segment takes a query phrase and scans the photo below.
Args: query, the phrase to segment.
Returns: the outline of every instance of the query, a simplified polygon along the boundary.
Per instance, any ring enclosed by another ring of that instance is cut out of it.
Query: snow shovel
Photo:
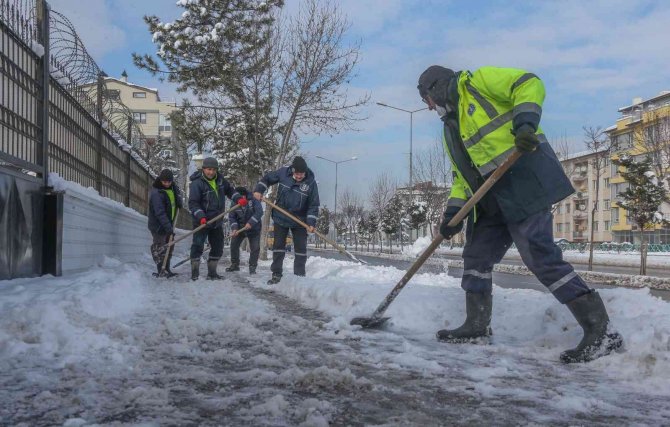
[[[336,249],[341,253],[346,256],[352,260],[361,264],[367,264],[367,262],[361,260],[356,257],[348,251],[324,235],[316,230],[313,230],[315,234],[328,243]],[[273,208],[277,210],[308,230],[309,226],[305,223],[284,209],[267,200],[267,199],[263,197],[262,200],[263,201]]]
[[[237,204],[227,210],[206,222],[206,223],[199,226],[185,234],[173,240],[166,244],[168,248],[183,240],[197,232],[203,229],[208,225],[219,220],[229,213],[241,206]]]
[[[160,272],[159,271],[158,277],[163,277],[165,273],[167,262],[170,256],[170,254],[173,248],[170,244],[174,239],[174,233],[170,235],[168,245],[163,260]],[[179,217],[179,211],[178,209],[174,219],[174,223],[176,226],[178,215]]]
[[[188,257],[180,261],[171,268],[174,268],[179,267],[187,262],[191,259],[189,255]],[[211,246],[207,246],[204,250],[202,255],[204,256],[205,254],[211,250]]]
[[[365,328],[374,328],[382,326],[390,317],[383,317],[383,315],[393,301],[413,276],[439,246],[445,238],[439,233],[409,269],[402,278],[385,298],[370,317],[357,317],[351,320],[350,325],[359,325]],[[447,225],[454,226],[464,219],[474,206],[500,178],[518,159],[523,153],[517,150],[512,153],[493,173],[457,213]]]

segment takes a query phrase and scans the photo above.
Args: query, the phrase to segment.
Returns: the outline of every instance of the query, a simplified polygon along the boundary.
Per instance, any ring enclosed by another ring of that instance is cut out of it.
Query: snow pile
[[[405,248],[402,253],[409,256],[418,257],[430,244],[432,240],[427,236],[419,237],[412,245]]]
[[[144,218],[146,218],[135,210],[124,205],[123,203],[101,196],[98,191],[91,187],[86,187],[74,182],[66,180],[58,175],[57,173],[51,172],[49,174],[49,185],[54,188],[55,191],[62,191],[69,193],[79,194],[89,200],[93,200],[107,206],[123,211],[132,215]]]
[[[31,40],[31,49],[37,56],[41,58],[45,54],[45,50],[44,46],[35,40]]]
[[[670,304],[652,296],[649,290],[615,289],[599,291],[608,309],[612,324],[625,337],[626,352],[592,362],[588,366],[600,374],[626,382],[630,387],[670,395]],[[556,360],[561,351],[575,346],[581,338],[581,330],[567,308],[559,304],[551,294],[525,289],[505,289],[494,286],[494,305],[492,321],[494,336],[492,347],[499,365],[512,364],[514,358],[528,357],[551,361]],[[333,319],[329,326],[345,334],[357,333],[358,327],[349,326],[350,319],[357,316],[369,316],[402,276],[405,272],[392,267],[364,266],[337,260],[310,257],[307,266],[308,277],[285,276],[277,290],[283,294],[331,315]],[[460,286],[460,279],[443,274],[417,274],[396,299],[386,314],[391,316],[390,330],[427,343],[435,342],[434,335],[438,329],[458,327],[465,317],[464,294]],[[459,348],[465,353],[482,351],[476,346]]]
[[[142,280],[140,272],[131,268],[121,266],[119,262],[108,258],[101,263],[101,269],[65,278],[52,279],[48,286],[41,286],[39,280],[21,279],[11,281],[12,285],[2,287],[0,302],[0,364],[2,372],[7,372],[14,357],[36,357],[59,367],[83,361],[90,357],[98,357],[107,362],[121,363],[132,349],[113,338],[124,336],[128,327],[123,321],[130,315],[141,309],[146,300],[143,290],[135,285]],[[115,270],[112,275],[109,269]]]
[[[261,262],[259,275],[230,274],[225,281],[187,281],[189,265],[176,271],[182,275],[169,281],[151,278],[152,263],[148,255],[138,266],[107,258],[95,269],[77,275],[5,281],[0,288],[0,373],[0,419],[10,424],[44,425],[139,424],[210,424],[224,418],[229,425],[390,425],[484,424],[495,415],[505,424],[585,424],[588,420],[616,418],[624,424],[659,425],[670,415],[666,402],[670,394],[670,304],[651,296],[648,290],[600,290],[615,327],[624,335],[627,351],[584,365],[566,366],[556,362],[559,352],[578,343],[582,333],[569,312],[548,294],[537,291],[494,288],[493,338],[490,345],[450,345],[436,342],[435,330],[459,325],[464,317],[464,295],[458,279],[442,274],[417,274],[387,311],[392,318],[386,330],[370,332],[348,325],[351,317],[370,314],[405,272],[389,267],[375,267],[315,257],[308,258],[307,277],[292,276],[288,258],[281,284],[267,288],[267,262]],[[451,404],[445,420],[444,406],[434,396],[446,396]]]

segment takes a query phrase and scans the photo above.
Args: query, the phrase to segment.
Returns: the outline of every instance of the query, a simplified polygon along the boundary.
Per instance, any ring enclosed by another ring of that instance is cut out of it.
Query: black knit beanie
[[[160,181],[174,181],[174,176],[172,171],[168,169],[163,169],[158,177]]]
[[[294,172],[303,173],[307,171],[307,164],[305,160],[300,156],[296,156],[293,161],[291,166],[292,166]]]

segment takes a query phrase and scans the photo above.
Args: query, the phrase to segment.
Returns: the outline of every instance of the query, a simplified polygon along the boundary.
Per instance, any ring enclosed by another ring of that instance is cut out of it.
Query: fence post
[[[38,0],[37,5],[38,39],[45,50],[40,61],[41,81],[41,98],[42,104],[38,116],[40,120],[41,128],[41,149],[37,154],[38,162],[42,167],[43,186],[48,187],[48,176],[49,170],[48,166],[49,144],[49,111],[50,103],[49,99],[50,83],[50,39],[49,35],[50,31],[49,18],[50,12],[50,8],[46,0]]]
[[[104,81],[101,73],[97,80],[97,104],[96,106],[98,118],[97,140],[96,161],[96,189],[100,195],[103,195],[102,190],[102,175],[103,177],[102,169],[103,127],[103,121],[104,121],[102,104],[103,100]]]
[[[133,119],[129,116],[127,126],[127,137],[126,141],[127,145],[124,149],[127,155],[126,162],[126,203],[125,201],[126,206],[130,207],[131,193],[131,153],[132,129],[132,125]]]

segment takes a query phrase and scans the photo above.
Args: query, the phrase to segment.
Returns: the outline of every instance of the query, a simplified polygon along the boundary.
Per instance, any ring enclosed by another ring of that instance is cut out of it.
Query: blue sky
[[[371,181],[381,172],[391,172],[401,181],[408,181],[409,115],[375,105],[380,102],[410,110],[423,107],[415,88],[418,76],[428,65],[437,64],[460,70],[489,65],[524,68],[540,76],[545,83],[547,95],[544,106],[542,125],[550,139],[567,138],[574,152],[582,149],[582,125],[607,127],[616,121],[618,108],[630,104],[634,96],[649,98],[664,90],[670,90],[670,1],[533,1],[343,0],[337,3],[351,22],[350,38],[362,41],[360,64],[350,89],[352,96],[370,92],[372,102],[363,112],[370,118],[359,125],[360,131],[330,136],[304,135],[302,149],[320,184],[322,203],[332,208],[334,187],[334,166],[314,157],[318,155],[338,160],[358,156],[359,160],[340,166],[339,191],[349,188],[364,197]],[[183,11],[171,0],[51,0],[52,7],[70,18],[96,61],[111,76],[118,76],[126,68],[132,82],[158,88],[165,100],[176,96],[174,88],[133,67],[130,54],[155,52],[142,18],[143,14],[155,14],[169,22]],[[426,111],[414,115],[414,154],[429,147],[439,136],[441,127],[435,113]],[[288,12],[295,11],[300,3],[296,0],[286,0]]]

